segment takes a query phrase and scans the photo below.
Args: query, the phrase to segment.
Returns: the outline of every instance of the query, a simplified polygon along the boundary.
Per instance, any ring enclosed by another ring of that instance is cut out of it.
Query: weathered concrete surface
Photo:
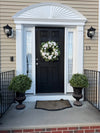
[[[92,105],[87,102],[85,102],[84,101],[83,106],[79,107],[73,106],[73,103],[72,106],[74,107],[58,111],[48,111],[39,109],[35,109],[35,103],[31,102],[25,102],[26,108],[23,110],[16,110],[15,108],[16,104],[13,104],[3,117],[1,118],[0,123],[0,130],[8,129],[12,129],[29,128],[38,128],[55,127],[60,126],[58,127],[71,126],[75,126],[94,125],[100,125],[100,111],[99,111],[92,106]]]

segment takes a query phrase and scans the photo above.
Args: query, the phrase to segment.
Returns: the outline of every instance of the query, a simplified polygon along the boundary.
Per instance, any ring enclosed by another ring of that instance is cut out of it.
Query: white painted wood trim
[[[76,42],[77,46],[76,44],[76,50],[75,54],[76,56],[75,60],[76,64],[75,67],[76,65],[76,69],[75,73],[83,73],[83,26],[77,26],[77,30],[76,28],[77,34],[77,38],[76,36],[77,44]]]
[[[83,40],[82,42],[83,38],[83,28],[84,27],[80,26],[76,28],[69,28],[65,27],[65,39],[64,48],[65,46],[64,53],[64,94],[66,94],[68,92],[72,92],[72,89],[68,83],[68,43],[67,45],[68,32],[72,31],[73,33],[73,73],[83,73]],[[16,46],[16,52],[17,50],[16,54],[17,58],[16,63],[16,67],[17,69],[15,70],[20,70],[18,74],[20,73],[24,73],[25,75],[25,71],[24,69],[23,64],[25,64],[23,60],[24,60],[23,53],[24,51],[23,50],[24,44],[22,43],[25,43],[25,40],[20,38],[19,39],[19,35],[23,38],[23,28],[21,25],[19,29],[18,27],[20,26],[17,26],[17,30],[16,34],[18,34],[18,38],[16,42],[17,43]],[[32,72],[32,78],[33,82],[32,85],[33,89],[32,93],[36,94],[36,70],[35,61],[36,63],[35,58],[36,60],[35,54],[36,56],[35,49],[35,27],[30,27],[32,28],[27,28],[25,29],[30,29],[30,30],[32,33],[33,38],[32,45],[32,69],[33,67]]]
[[[33,64],[32,62],[33,70],[33,92],[35,96],[36,92],[36,53],[35,48],[36,50],[35,37],[35,27],[33,27],[33,51],[32,49],[33,53],[32,55],[33,61],[32,59]]]
[[[73,49],[73,55],[72,56],[73,56],[73,66],[72,67],[74,67],[72,68],[72,74],[76,72],[75,70],[76,69],[76,49],[77,49],[77,43],[76,43],[76,34],[77,32],[76,32],[76,28],[67,28],[67,35],[69,32],[72,32],[73,33],[73,46],[72,46],[72,49]],[[67,92],[73,92],[73,88],[70,85],[68,80],[68,54],[67,54],[67,64],[66,64],[66,67],[67,67],[67,77],[66,78],[67,78]],[[67,44],[67,48],[66,51],[68,53],[68,44]],[[68,39],[66,38],[66,40]],[[67,36],[67,37],[69,37]],[[67,43],[67,42],[66,42]]]
[[[68,43],[67,45],[68,32],[73,32],[73,47],[76,43],[75,42],[75,36],[74,38],[75,33],[75,29],[71,28],[70,29],[66,27],[65,28],[65,40],[64,45],[65,49],[64,50],[64,94],[66,94],[68,92],[72,92],[72,88],[71,87],[68,83]],[[32,82],[33,80],[32,84],[32,88],[30,92],[30,90],[25,93],[34,93],[35,96],[36,94],[36,64],[35,66],[36,58],[35,56],[36,54],[35,48],[36,50],[35,46],[36,48],[35,43],[35,27],[31,27],[27,28],[29,27],[24,27],[24,32],[29,31],[31,31],[33,33],[32,36],[33,40],[32,41],[32,69],[33,67],[32,72]],[[26,60],[24,63],[24,66],[23,71],[25,75],[26,73],[26,69],[25,64]],[[24,46],[26,42],[25,41],[25,34],[24,37]],[[25,60],[25,57],[24,57],[23,56],[23,60]],[[73,65],[73,69],[75,66],[76,65]],[[26,52],[25,54],[23,51],[24,55],[25,56]],[[25,51],[25,46],[24,49]],[[73,58],[74,60],[74,55]],[[76,56],[76,53],[75,54]]]
[[[23,74],[23,25],[19,24],[21,25],[16,25],[16,73],[17,75],[22,74]]]
[[[46,17],[46,21],[48,17],[49,21],[53,20],[51,19],[55,20],[59,21],[59,20],[63,21],[67,21],[66,22],[71,20],[71,21],[73,20],[80,21],[84,23],[86,20],[86,18],[80,13],[74,9],[66,5],[58,3],[50,2],[43,2],[45,3],[40,3],[32,5],[26,8],[25,8],[17,13],[13,16],[14,20],[16,20],[16,22],[24,19],[24,21],[26,20],[27,22],[27,20],[31,21],[32,17],[35,21],[37,19],[39,23],[40,19],[39,21],[40,17],[41,19],[45,19]],[[41,15],[42,14],[44,15]],[[45,20],[44,21],[45,23]]]
[[[32,82],[31,89],[26,91],[26,93],[36,93],[34,92],[35,88],[35,49],[34,51],[35,47],[35,27],[30,26],[32,27],[27,27],[27,26],[23,28],[24,32],[24,36],[23,41],[24,42],[23,45],[23,61],[24,65],[23,70],[24,74],[28,74],[26,72],[27,67],[25,66],[27,66],[26,61],[26,35],[28,31],[32,33],[32,45],[31,43],[32,49],[32,54],[31,52],[32,56]]]
[[[46,26],[44,25],[49,26],[49,25],[54,26],[59,26],[57,27],[63,26],[67,26],[65,25],[70,26],[78,26],[79,25],[84,26],[86,21],[83,21],[83,22],[79,20],[80,21],[76,20],[77,21],[73,20],[69,20],[67,21],[61,20],[57,19],[59,20],[54,19],[50,20],[46,19],[44,20],[40,19],[36,20],[31,19],[25,20],[27,19],[19,20],[21,19],[17,20],[18,21],[14,20],[14,22],[17,24],[29,24],[33,25],[31,24],[39,26],[39,25]]]
[[[16,71],[17,75],[20,74],[24,73],[23,58],[23,44],[24,46],[23,37],[23,27],[27,26],[32,28],[33,38],[33,46],[32,51],[33,49],[32,60],[32,65],[33,69],[32,71],[33,75],[32,80],[33,78],[33,92],[35,96],[36,94],[36,73],[35,58],[36,60],[35,53],[35,26],[48,26],[48,27],[52,26],[61,27],[65,27],[65,43],[64,60],[65,60],[64,65],[64,93],[65,95],[68,91],[68,85],[67,87],[68,81],[67,82],[68,78],[67,76],[68,74],[68,69],[67,64],[68,66],[67,57],[68,57],[67,54],[67,32],[68,32],[67,30],[72,27],[75,29],[74,34],[75,32],[74,36],[73,57],[74,55],[73,66],[73,73],[83,73],[83,26],[85,25],[86,19],[86,18],[79,15],[81,17],[78,19],[72,18],[68,19],[64,18],[59,18],[59,15],[55,20],[52,16],[52,12],[50,10],[50,16],[44,19],[43,17],[42,19],[40,14],[40,18],[38,18],[38,19],[31,16],[31,18],[25,18],[25,14],[22,18],[18,17],[20,16],[20,14],[16,14],[14,17],[14,20],[16,24]],[[66,6],[59,4],[59,6],[64,7]],[[19,13],[21,13],[25,11],[27,9],[24,9],[24,10]],[[78,15],[77,12],[76,13],[75,11],[76,15]],[[44,5],[47,5],[45,2]],[[55,6],[57,4],[56,2]],[[100,56],[99,54],[98,56]],[[68,6],[67,7],[68,9]],[[99,35],[100,37],[100,34]],[[99,42],[100,44],[100,41]]]
[[[61,99],[73,101],[75,100],[72,95],[73,94],[66,94],[68,95],[60,94],[54,94],[50,95],[48,94],[36,95],[32,95],[26,94],[26,100],[25,101],[29,102],[41,100],[41,101],[50,100],[61,100]],[[82,99],[81,98],[81,100],[82,100]]]
[[[67,30],[68,30],[65,26],[65,35],[64,48],[64,94],[68,93],[67,92],[67,89],[68,77],[67,78],[68,73],[68,69],[67,65],[68,63],[67,59],[68,55],[67,48],[67,38],[68,34]]]
[[[68,27],[67,32],[73,32],[73,67],[72,74],[77,73],[83,73],[83,26],[78,26],[75,28],[69,28]],[[68,73],[66,78],[67,80],[67,92],[73,92],[73,89],[68,82]],[[66,64],[67,70],[67,74],[68,72],[68,62]],[[67,54],[68,52],[68,48],[66,50]],[[68,43],[67,46],[68,47]],[[66,60],[68,61],[68,59]]]
[[[58,26],[64,25],[63,26],[67,25],[71,26],[69,25],[75,25],[73,26],[80,25],[84,25],[86,21],[86,19],[81,13],[70,7],[66,5],[61,4],[52,2],[45,2],[43,3],[35,4],[23,9],[23,10],[20,11],[13,16],[14,22],[17,24],[27,24],[46,25],[50,25],[48,24]],[[41,15],[42,14],[44,15]]]

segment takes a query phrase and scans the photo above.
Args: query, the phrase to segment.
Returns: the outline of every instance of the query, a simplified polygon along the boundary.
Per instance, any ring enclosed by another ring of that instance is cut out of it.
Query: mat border
[[[60,111],[60,110],[63,110],[67,108],[72,108],[73,107],[69,100],[63,100],[63,101],[68,101],[70,103],[70,107],[65,107],[61,109],[44,109],[44,108],[37,108],[36,106],[37,106],[37,102],[39,102],[40,100],[39,101],[36,101],[36,104],[35,104],[35,109],[42,109],[42,110],[47,110],[47,111]],[[46,100],[46,101],[60,101],[60,100]],[[62,99],[61,99],[62,100]]]

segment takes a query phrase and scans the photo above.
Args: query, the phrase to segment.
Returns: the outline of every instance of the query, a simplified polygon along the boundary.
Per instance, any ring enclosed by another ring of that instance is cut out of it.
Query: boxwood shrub
[[[20,92],[24,93],[26,90],[30,89],[32,81],[27,75],[21,74],[17,76],[16,76],[12,79],[8,88],[10,90],[12,90],[16,92]]]
[[[71,80],[69,82],[72,87],[83,88],[87,88],[88,86],[88,81],[87,77],[83,74],[82,74],[76,73],[78,74],[73,74]]]

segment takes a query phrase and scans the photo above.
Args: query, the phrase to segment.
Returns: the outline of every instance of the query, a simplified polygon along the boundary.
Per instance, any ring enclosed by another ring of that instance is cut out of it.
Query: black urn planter
[[[73,96],[76,100],[74,103],[74,105],[78,106],[82,106],[82,103],[79,101],[82,97],[82,88],[73,87]]]
[[[26,99],[25,93],[17,92],[16,93],[16,101],[20,104],[16,105],[16,109],[20,110],[25,108],[25,105],[21,103]]]

